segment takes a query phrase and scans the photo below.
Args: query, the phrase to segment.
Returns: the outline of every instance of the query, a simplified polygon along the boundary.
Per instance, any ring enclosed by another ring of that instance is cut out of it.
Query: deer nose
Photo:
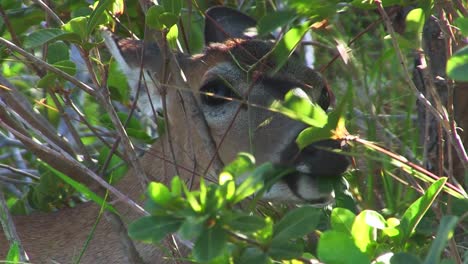
[[[314,177],[340,177],[347,169],[350,163],[348,158],[344,155],[337,152],[340,152],[346,148],[342,141],[328,139],[330,140],[319,141],[308,146],[301,150],[300,150],[295,142],[292,142],[282,153],[280,164],[294,167],[301,173]]]
[[[295,163],[301,165],[310,171],[307,173],[319,177],[338,177],[346,171],[350,163],[348,157],[339,152],[347,148],[343,141],[333,140],[330,139],[317,142],[310,145],[300,151],[296,159]],[[302,166],[297,166],[300,171]]]

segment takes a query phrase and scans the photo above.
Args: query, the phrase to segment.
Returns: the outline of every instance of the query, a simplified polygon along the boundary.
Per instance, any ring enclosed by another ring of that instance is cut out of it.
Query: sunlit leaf
[[[355,263],[366,264],[371,262],[366,255],[360,251],[358,247],[354,244],[354,240],[348,234],[339,232],[337,231],[332,230],[323,232],[318,243],[317,255],[321,262],[328,263]]]
[[[20,263],[20,251],[19,244],[16,242],[14,242],[10,247],[10,248],[8,251],[6,258],[6,262],[9,263]]]
[[[458,81],[468,81],[468,74],[466,74],[468,71],[468,47],[464,47],[455,53],[447,62],[447,74],[450,78],[455,80]]]
[[[403,215],[399,228],[401,231],[401,238],[400,238],[402,242],[406,241],[411,235],[422,218],[435,200],[437,196],[441,191],[448,178],[442,177],[431,185],[426,191],[425,194],[410,205]]]
[[[369,210],[363,210],[360,214],[356,216],[352,228],[351,233],[355,241],[356,246],[363,252],[367,253],[372,256],[372,245],[376,243],[377,237],[377,229],[384,229],[386,225],[385,220],[380,214],[375,211]]]
[[[333,230],[351,234],[351,231],[353,223],[356,217],[355,214],[347,209],[343,208],[334,208],[332,211],[330,219]]]

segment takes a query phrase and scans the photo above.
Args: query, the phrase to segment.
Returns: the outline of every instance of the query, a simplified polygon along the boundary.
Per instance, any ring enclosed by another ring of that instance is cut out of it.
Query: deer
[[[296,138],[306,125],[267,108],[273,101],[283,100],[286,93],[292,91],[297,95],[319,105],[326,111],[331,104],[332,94],[325,81],[318,72],[304,65],[299,56],[293,54],[279,70],[275,71],[275,57],[268,56],[274,45],[274,40],[262,40],[255,35],[256,21],[248,15],[226,7],[213,7],[205,12],[205,48],[203,54],[193,55],[175,53],[176,62],[185,76],[187,89],[178,89],[172,73],[163,76],[164,63],[161,59],[161,49],[154,43],[145,43],[140,40],[118,38],[108,33],[104,34],[106,46],[126,75],[140,111],[150,116],[165,110],[166,126],[170,126],[170,133],[164,133],[139,160],[146,174],[167,185],[176,173],[186,181],[203,174],[212,157],[206,153],[204,144],[199,133],[193,129],[190,109],[186,109],[180,93],[189,93],[193,95],[205,119],[218,151],[219,159],[224,163],[232,161],[240,151],[250,152],[255,156],[257,163],[270,162],[294,168],[293,172],[286,175],[270,188],[263,196],[265,200],[289,203],[306,203],[320,206],[332,201],[333,189],[320,187],[331,178],[339,178],[347,169],[349,162],[347,157],[329,149],[342,149],[344,143],[336,139],[320,141],[300,150],[295,142]],[[50,213],[37,213],[26,216],[15,216],[13,220],[24,248],[33,263],[69,263],[75,260],[83,247],[100,211],[100,207],[91,201],[76,206]],[[178,252],[129,240],[125,229],[115,228],[117,219],[106,213],[98,224],[81,259],[81,263],[180,263],[180,257],[187,253],[188,248],[180,244]],[[131,169],[126,176],[114,186],[135,201],[141,201],[141,195],[144,191],[138,183],[136,172]],[[114,205],[121,217],[124,226],[142,215],[118,200]],[[8,248],[6,238],[0,234],[0,259],[4,259]],[[174,248],[175,237],[168,237],[161,247]],[[149,93],[138,91],[145,82]],[[167,154],[172,143],[173,156]],[[252,67],[252,77],[245,71]],[[166,86],[164,96],[159,86]],[[163,78],[167,79],[167,85],[160,82]],[[214,174],[211,169],[206,174]],[[161,159],[165,155],[171,158]],[[168,162],[173,157],[175,161]]]

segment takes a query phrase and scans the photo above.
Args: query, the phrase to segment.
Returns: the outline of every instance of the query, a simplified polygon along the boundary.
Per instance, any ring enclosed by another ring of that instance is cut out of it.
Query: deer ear
[[[234,38],[251,39],[257,37],[257,31],[256,27],[257,23],[253,18],[234,9],[219,6],[217,7],[213,7],[207,10],[205,16],[205,44],[207,45],[214,42],[223,42],[230,38]]]
[[[149,116],[152,115],[153,109],[157,111],[162,108],[161,96],[157,87],[158,75],[162,67],[159,48],[156,43],[152,43],[144,44],[144,41],[131,39],[123,39],[119,38],[108,31],[103,31],[102,35],[105,41],[106,46],[127,78],[130,89],[132,98],[138,97],[138,106],[143,113]],[[147,86],[151,101],[148,97],[143,85]],[[140,88],[139,95],[136,94]],[[143,78],[140,78],[141,74]],[[142,60],[142,55],[144,59]]]

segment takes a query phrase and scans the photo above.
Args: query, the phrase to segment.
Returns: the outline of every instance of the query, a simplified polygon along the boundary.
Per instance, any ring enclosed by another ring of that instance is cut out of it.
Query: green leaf
[[[308,206],[303,206],[290,211],[274,226],[274,236],[273,240],[287,240],[301,237],[313,231],[316,227],[320,219],[321,213],[320,209]]]
[[[172,26],[176,25],[179,19],[180,18],[176,15],[172,13],[168,12],[163,12],[159,17],[160,22],[164,24],[167,28],[171,28]],[[174,2],[176,2],[175,0]],[[169,40],[169,37],[168,38]]]
[[[468,36],[468,18],[466,17],[460,17],[455,20],[455,25],[459,28],[461,32],[465,37]]]
[[[406,17],[406,25],[405,32],[404,34],[405,38],[409,40],[411,44],[411,47],[416,48],[420,47],[422,42],[422,37],[423,27],[426,20],[425,15],[425,14],[422,8],[415,8],[408,13]]]
[[[452,236],[458,220],[458,217],[454,216],[446,215],[441,219],[435,240],[433,241],[430,249],[424,261],[424,264],[438,264],[440,260],[441,254],[445,247],[448,241]]]
[[[171,191],[173,196],[176,197],[180,197],[182,194],[182,184],[184,184],[181,180],[179,176],[176,176],[172,178],[171,183]]]
[[[72,76],[76,74],[76,67],[75,63],[69,60],[64,60],[66,61],[60,61],[53,64],[53,66],[54,66],[62,71],[63,71]]]
[[[267,175],[276,170],[271,163],[264,163],[255,169],[251,174],[247,176],[236,190],[235,197],[232,202],[235,203],[239,202],[253,194],[263,188],[265,179],[265,175]]]
[[[178,30],[178,27],[176,24],[170,27],[168,32],[166,36],[169,47],[173,49],[177,49]]]
[[[114,213],[118,214],[117,210],[111,205],[98,195],[93,192],[86,186],[74,180],[68,176],[60,172],[49,165],[45,163],[40,163],[49,169],[54,175],[58,177],[66,183],[73,187],[76,190],[85,196],[86,198],[91,200],[98,204],[101,207],[103,207],[108,210]]]
[[[306,33],[309,29],[308,23],[302,23],[304,24],[291,28],[277,44],[275,48],[273,53],[276,60],[277,65],[275,71],[276,72],[286,63]]]
[[[37,47],[45,44],[46,43],[59,40],[63,40],[73,42],[80,42],[80,38],[77,34],[64,31],[60,29],[51,28],[49,29],[43,29],[35,31],[30,34],[25,38],[24,43],[24,48],[28,49]]]
[[[226,233],[220,226],[216,225],[210,228],[206,228],[201,234],[195,243],[192,253],[196,261],[201,262],[208,262],[213,259],[221,255],[226,247],[228,239],[228,237]]]
[[[261,217],[254,215],[253,215],[236,214],[236,217],[230,220],[227,224],[234,230],[245,233],[254,232],[260,229],[263,229],[266,225],[265,219]]]
[[[115,0],[99,0],[99,1],[96,7],[91,14],[86,28],[86,37],[90,35],[92,32],[98,25],[106,23],[105,17],[107,16],[106,11],[106,10],[111,8],[114,1]]]
[[[179,16],[181,10],[183,6],[184,1],[176,0],[161,0],[161,5],[164,6],[164,9],[169,12],[170,12],[176,16]]]
[[[301,243],[292,243],[287,240],[275,239],[274,239],[270,245],[268,251],[268,255],[275,259],[281,260],[286,259],[292,259],[301,256],[304,250],[304,249]]]
[[[368,255],[373,255],[372,249],[372,245],[376,243],[377,235],[376,229],[384,229],[386,225],[385,220],[380,214],[375,211],[369,210],[364,210],[356,217],[351,230],[351,233],[355,241],[356,246],[363,252],[368,253]]]
[[[82,17],[76,17],[67,22],[66,24],[62,25],[62,29],[66,31],[67,32],[76,34],[81,37],[80,38],[81,42],[84,42],[87,38],[87,29],[88,17],[80,16]]]
[[[390,263],[393,264],[409,264],[407,263],[416,264],[420,264],[421,262],[421,260],[417,257],[408,253],[406,253],[400,252],[402,253],[397,253],[390,259]]]
[[[195,216],[188,216],[183,223],[178,231],[178,234],[184,239],[189,240],[193,240],[198,237],[200,236],[201,232],[203,232],[206,224],[206,220],[208,219],[208,216],[201,216],[203,217]]]
[[[137,240],[147,243],[157,244],[161,240],[167,235],[176,232],[180,227],[182,223],[182,220],[171,216],[145,216],[131,223],[128,228],[128,233],[131,238]]]
[[[148,197],[154,202],[158,204],[163,206],[168,204],[172,199],[172,195],[169,189],[164,184],[157,182],[151,182],[148,187],[147,192]]]
[[[325,111],[318,105],[311,102],[307,95],[297,94],[299,90],[293,89],[286,94],[283,102],[273,102],[272,108],[278,111],[292,119],[300,121],[306,124],[311,126],[320,128],[325,126],[328,120],[328,117]]]
[[[70,48],[64,43],[60,41],[57,42],[49,44],[48,48],[47,57],[47,61],[49,64],[53,64],[58,62],[61,61],[69,61],[70,59],[70,53],[69,55]]]
[[[430,207],[439,193],[440,193],[444,186],[447,179],[446,177],[442,177],[431,185],[426,191],[425,194],[410,205],[403,215],[400,223],[399,230],[401,230],[401,236],[400,238],[402,242],[406,241],[409,238],[424,215]]]
[[[194,212],[201,212],[202,210],[202,208],[199,201],[197,199],[195,193],[190,191],[185,184],[182,184],[182,188],[186,197],[186,199],[189,204]]]
[[[6,257],[6,263],[20,263],[20,251],[19,244],[16,242],[15,242],[11,245]]]
[[[245,173],[254,169],[255,161],[255,159],[251,154],[243,152],[239,152],[237,155],[236,159],[224,167],[223,171],[220,175],[220,182],[222,178],[223,180],[223,174],[228,174],[232,176],[233,178],[237,178]],[[220,184],[224,184],[221,181]],[[230,177],[229,179],[226,180],[230,180]]]
[[[111,99],[117,100],[121,102],[125,103],[129,100],[130,96],[128,84],[125,74],[121,70],[118,64],[114,59],[110,62],[108,75],[107,84],[110,90]]]
[[[145,24],[154,29],[161,30],[164,28],[164,25],[160,19],[161,14],[165,11],[164,7],[160,5],[157,5],[150,7],[147,12],[146,15]]]
[[[296,18],[297,14],[291,10],[282,10],[284,11],[280,11],[272,12],[268,13],[258,21],[258,25],[257,26],[259,35],[262,36],[268,35],[271,32],[280,27],[284,27],[285,26],[294,19]]]
[[[332,230],[323,232],[318,243],[317,255],[321,262],[332,264],[343,263],[358,263],[363,264],[370,263],[370,261],[366,255],[360,251],[354,243],[354,240],[348,234]]]
[[[331,225],[333,230],[345,233],[351,234],[353,223],[356,217],[354,213],[347,209],[343,208],[334,208],[331,213]]]
[[[236,263],[249,264],[265,264],[269,263],[267,254],[266,254],[261,250],[257,248],[248,248],[244,250],[244,251],[237,261],[234,262]]]
[[[447,75],[452,79],[458,81],[468,81],[468,74],[466,74],[468,71],[468,47],[464,47],[456,52],[447,62]]]

